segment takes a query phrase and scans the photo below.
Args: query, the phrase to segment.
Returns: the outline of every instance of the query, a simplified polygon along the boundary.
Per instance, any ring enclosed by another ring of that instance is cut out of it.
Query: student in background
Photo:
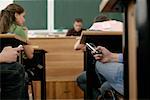
[[[98,16],[94,18],[93,23],[93,24],[99,22],[109,21],[110,19],[107,17],[103,15],[99,16]]]
[[[82,31],[82,30],[86,30],[84,29],[83,28],[83,20],[80,18],[76,18],[74,21],[73,28],[69,30],[68,31],[66,35],[67,36],[80,36]]]
[[[86,87],[87,89],[86,85],[87,83],[86,72],[87,71],[85,71],[83,72],[78,76],[77,77],[76,82],[77,80],[77,83],[81,90],[83,90],[85,93],[86,95],[87,93]],[[94,17],[93,24],[98,22],[102,22],[110,20],[110,19],[105,16],[97,16],[95,19]],[[75,44],[74,47],[75,50],[83,50],[84,52],[85,48],[85,45],[84,44],[80,44],[80,37]],[[95,91],[94,95],[96,99],[97,98],[99,94],[99,91],[95,89],[94,93]]]
[[[100,31],[123,31],[123,23],[119,21],[115,20],[105,20],[102,22],[96,22],[88,29],[90,30],[94,30],[97,31],[95,30]],[[104,16],[104,18],[105,18],[105,17]]]
[[[33,58],[33,54],[34,50],[32,47],[27,35],[27,29],[24,25],[25,21],[24,15],[25,17],[25,10],[19,5],[14,3],[9,5],[6,8],[1,11],[0,16],[0,33],[3,34],[12,33],[10,34],[15,34],[26,40],[27,44],[28,45],[23,45],[23,47],[24,53],[27,58],[31,59]],[[11,64],[9,64],[5,66],[7,68],[4,70],[7,70],[1,73],[3,73],[7,72],[8,69],[8,72],[10,67],[11,67]],[[28,94],[27,92],[29,91],[25,91],[26,96],[24,98],[28,99]],[[16,71],[20,68],[17,67],[17,65],[12,65],[16,67],[16,69],[13,70]],[[7,75],[6,76],[7,78]],[[15,82],[15,79],[14,80]],[[6,88],[7,90],[7,87]]]
[[[100,89],[99,89],[103,96],[103,92],[104,94],[108,89],[112,89],[116,91],[122,95],[123,97],[124,93],[124,85],[123,72],[124,74],[123,66],[124,68],[123,59],[123,53],[113,53],[109,51],[109,50],[104,47],[100,46],[99,46],[95,49],[102,52],[102,54],[96,54],[94,55],[95,52],[91,52],[93,53],[93,56],[96,60],[97,61],[95,66],[96,66],[95,70],[99,78],[101,79],[101,74],[105,79],[106,81],[101,85]],[[103,97],[100,94],[99,98]],[[101,100],[100,98],[99,100]]]
[[[98,17],[94,18],[92,27],[95,23],[108,21],[110,20],[108,17],[104,16],[96,16]],[[77,41],[74,46],[74,49],[77,50],[84,50],[85,49],[85,45],[84,44],[80,44],[80,36],[77,40]]]
[[[6,8],[1,11],[0,16],[0,33],[4,34],[9,33],[15,34],[14,33],[21,37],[27,41],[28,45],[23,45],[24,49],[24,51],[27,57],[30,59],[33,57],[33,51],[34,51],[32,47],[27,35],[27,29],[24,25],[25,21],[24,15],[25,17],[25,12],[23,8],[19,5],[13,3],[13,4],[8,5]]]
[[[113,30],[119,31],[123,31],[123,26],[122,22],[117,21],[113,20],[111,20],[105,16],[99,16],[95,18],[93,22],[94,22],[92,26],[91,25],[90,30],[99,30],[110,31],[111,28],[111,31],[113,27]],[[86,81],[87,83],[86,75],[86,71],[82,72],[77,78],[77,81],[78,85],[82,90],[86,92]],[[84,44],[80,44],[80,40],[78,40],[74,46],[74,49],[77,50],[83,50],[85,49],[85,45]],[[118,67],[118,69],[120,68],[120,70],[122,68],[123,64],[113,64],[115,63],[111,64],[114,65],[117,70]],[[123,94],[122,89],[123,91],[122,87],[122,83],[121,85],[119,84],[121,87],[121,89],[122,90],[118,90],[118,88],[119,87],[114,87],[116,90],[120,92],[121,91],[121,94]],[[104,84],[102,89],[101,87],[101,92],[103,92],[109,87],[105,87],[104,89]],[[102,65],[106,66],[108,64],[102,64],[99,62],[98,64],[100,65],[97,65],[98,67]],[[107,73],[105,73],[104,78],[106,78],[105,75],[107,76]],[[101,73],[99,70],[99,68],[97,72],[100,73]],[[95,96],[97,96],[98,92],[97,92]],[[118,60],[117,56],[116,59]],[[111,67],[113,69],[111,66],[110,69],[111,71]],[[117,84],[113,85],[116,86],[116,85]],[[120,67],[120,65],[121,65],[121,68]],[[117,76],[116,73],[115,75]],[[123,78],[118,78],[121,79]],[[106,49],[105,51],[107,51]],[[108,75],[110,75],[109,73]],[[120,75],[119,77],[121,77]],[[121,73],[122,75],[122,72]]]

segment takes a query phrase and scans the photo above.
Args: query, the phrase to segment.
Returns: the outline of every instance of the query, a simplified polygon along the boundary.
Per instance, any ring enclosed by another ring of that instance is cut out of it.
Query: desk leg
[[[46,100],[46,81],[43,81],[42,79],[41,84],[41,100]]]
[[[23,52],[22,51],[18,52],[21,54],[18,56],[18,62],[21,64],[23,64]]]
[[[46,67],[45,69],[45,52],[42,57],[43,63],[42,65],[44,66],[43,71],[43,75],[41,81],[41,100],[46,100],[46,84],[45,71]]]
[[[134,7],[136,7],[134,2],[131,2],[128,6],[128,11],[127,15],[128,19],[128,40],[129,38],[128,42],[128,46],[129,50],[128,48],[129,52],[128,51],[129,59],[128,57],[129,61],[129,70],[128,68],[129,72],[128,70],[129,76],[129,99],[133,99],[136,100],[137,98],[137,90],[138,92],[137,87],[137,54],[136,56],[137,52],[137,36],[136,36],[137,34],[135,30],[136,30],[136,26],[134,25],[136,25],[135,18],[136,15],[135,14],[136,8]],[[131,33],[133,34],[130,34]]]
[[[88,51],[88,49],[86,55],[87,53],[87,58],[86,56],[87,60],[87,64],[86,62],[87,71],[86,69],[87,73],[86,72],[87,76],[87,93],[85,99],[85,100],[89,100],[90,99],[91,100],[96,98],[95,93],[94,95],[96,88],[97,82],[96,78],[95,74],[96,76],[95,71],[95,60],[91,54],[91,51]]]

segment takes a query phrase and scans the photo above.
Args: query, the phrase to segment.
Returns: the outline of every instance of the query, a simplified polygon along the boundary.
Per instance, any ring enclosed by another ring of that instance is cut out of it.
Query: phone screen
[[[96,52],[95,48],[93,47],[88,43],[86,43],[87,47],[92,51]]]
[[[95,52],[95,54],[102,54],[102,52],[98,51],[95,49],[97,47],[93,44],[86,43],[86,45],[90,50]]]

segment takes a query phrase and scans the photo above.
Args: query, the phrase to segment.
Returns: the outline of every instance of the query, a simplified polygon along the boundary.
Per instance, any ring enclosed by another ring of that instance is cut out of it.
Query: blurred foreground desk
[[[6,46],[19,47],[17,46],[27,44],[25,39],[23,39],[20,37],[14,34],[0,34],[0,50],[1,50]]]
[[[105,47],[112,52],[118,52],[118,53],[122,52],[122,32],[118,32],[102,31],[83,31],[82,33],[81,42],[79,42],[83,44],[88,43],[92,43],[96,45],[97,46],[103,46]],[[85,69],[87,72],[87,93],[85,98],[86,100],[90,99],[94,99],[93,94],[93,92],[92,92],[94,88],[98,88],[100,84],[97,77],[95,73],[95,59],[94,59],[92,54],[90,53],[92,52],[87,49],[86,50],[85,57],[85,61],[84,66],[86,67]]]
[[[19,45],[23,45],[27,44],[25,39],[23,39],[17,35],[13,34],[0,34],[0,53],[2,49],[7,46],[18,47]],[[20,64],[21,62],[21,56],[19,56],[18,61]]]
[[[40,81],[41,85],[40,84],[41,88],[41,100],[46,100],[46,87],[45,72],[45,53],[48,52],[44,50],[39,48],[35,48],[34,51],[34,55],[33,59],[23,59],[27,57],[24,57],[24,55],[21,55],[19,58],[19,62],[27,67],[25,67],[26,72],[30,71],[30,72],[29,76],[30,80],[35,81]],[[1,51],[4,47],[8,46],[17,47],[20,45],[24,45],[28,44],[25,42],[27,41],[18,36],[14,34],[0,34],[0,49]]]

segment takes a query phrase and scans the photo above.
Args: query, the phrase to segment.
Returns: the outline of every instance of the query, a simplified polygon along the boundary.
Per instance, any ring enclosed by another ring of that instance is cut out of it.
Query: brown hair
[[[2,34],[7,33],[10,28],[10,27],[15,21],[15,13],[16,13],[20,14],[24,12],[24,10],[20,5],[16,4],[13,3],[13,4],[8,5],[7,7],[0,12],[0,34]]]
[[[109,18],[103,15],[99,16],[98,16],[95,18],[94,19],[93,23],[106,21],[111,20]]]
[[[82,24],[83,20],[81,18],[77,18],[73,21],[76,22],[81,22]]]

